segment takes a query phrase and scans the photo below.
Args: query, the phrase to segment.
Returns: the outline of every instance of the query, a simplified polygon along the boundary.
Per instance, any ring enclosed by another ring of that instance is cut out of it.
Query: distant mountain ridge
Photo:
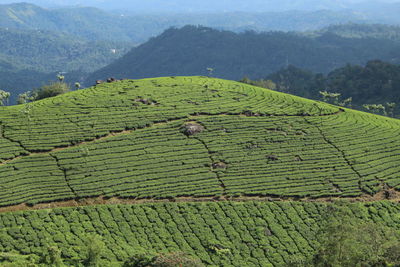
[[[237,0],[221,0],[217,1],[207,0],[200,1],[190,0],[172,0],[170,1],[156,0],[141,1],[137,0],[121,0],[117,1],[107,0],[27,0],[28,2],[48,7],[77,6],[92,6],[104,9],[110,9],[131,10],[138,13],[148,12],[155,12],[159,13],[174,12],[230,12],[240,11],[251,12],[279,12],[291,10],[304,10],[308,11],[321,9],[340,10],[347,8],[371,8],[391,6],[395,1],[347,0],[256,0],[243,1]],[[9,3],[14,1],[1,0],[0,3]]]
[[[379,59],[394,63],[400,62],[400,42],[395,40],[379,39],[370,37],[358,38],[346,38],[331,32],[324,32],[312,37],[300,34],[279,32],[259,33],[249,32],[238,34],[227,31],[220,31],[205,27],[187,26],[180,29],[172,28],[166,31],[161,35],[140,46],[133,49],[127,54],[108,66],[95,72],[86,80],[89,85],[95,80],[113,76],[117,78],[140,78],[162,76],[189,75],[207,75],[206,69],[210,67],[214,69],[213,75],[218,77],[237,80],[247,76],[251,78],[260,78],[290,64],[313,71],[325,73],[349,63],[356,64],[363,64],[369,60]]]
[[[239,32],[246,30],[267,31],[271,30],[296,31],[316,30],[334,24],[341,24],[350,22],[359,23],[379,23],[400,24],[400,19],[397,15],[400,8],[393,8],[380,12],[379,16],[372,14],[370,10],[363,12],[356,12],[350,9],[340,10],[294,10],[261,12],[247,11],[243,9],[239,12],[235,11],[227,12],[193,12],[179,13],[179,9],[168,13],[151,13],[150,9],[146,11],[133,13],[126,9],[117,12],[109,9],[103,10],[91,7],[66,7],[54,9],[46,9],[26,2],[6,5],[0,5],[0,27],[11,28],[37,30],[37,29],[55,31],[74,35],[90,40],[104,40],[125,41],[137,43],[143,43],[153,36],[157,36],[171,26],[181,27],[185,25],[200,25]]]

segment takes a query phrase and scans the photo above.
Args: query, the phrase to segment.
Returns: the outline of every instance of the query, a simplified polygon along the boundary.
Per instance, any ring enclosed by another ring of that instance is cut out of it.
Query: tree
[[[63,82],[52,82],[51,84],[45,85],[38,89],[34,91],[33,96],[34,101],[63,94],[70,91],[70,89],[69,85]]]
[[[321,91],[319,92],[322,97],[323,101],[329,103],[337,104],[339,103],[339,99],[341,95],[340,93],[333,93],[325,91]]]
[[[105,248],[105,243],[100,239],[102,238],[96,235],[92,235],[87,238],[86,242],[86,255],[85,266],[96,267],[100,267],[102,266],[101,261],[101,257],[104,252]]]
[[[31,102],[35,100],[35,96],[33,95],[31,91],[28,91],[18,95],[17,104],[25,104],[29,102]]]
[[[392,102],[389,103],[388,101],[386,104],[386,107],[388,111],[388,115],[392,117],[394,117],[395,113],[395,111],[396,103]]]
[[[11,95],[10,93],[2,90],[0,90],[0,106],[1,106],[5,105],[8,101],[8,100]]]
[[[60,73],[57,75],[57,77],[59,81],[59,82],[63,82],[65,78],[65,76]]]
[[[42,261],[42,262],[49,265],[49,266],[56,267],[63,267],[64,265],[61,256],[61,252],[59,248],[55,246],[49,246],[47,249],[47,250],[43,256]]]
[[[326,216],[324,219],[325,224],[322,228],[318,236],[320,246],[311,261],[313,266],[319,267],[357,267],[372,266],[376,267],[381,266],[399,266],[400,262],[400,233],[382,224],[373,222],[359,218],[354,215],[357,211],[356,206],[345,202],[341,202],[334,205],[327,206]]]

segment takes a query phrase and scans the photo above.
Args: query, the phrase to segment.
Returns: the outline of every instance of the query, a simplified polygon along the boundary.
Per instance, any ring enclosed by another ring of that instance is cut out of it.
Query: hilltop
[[[140,78],[175,75],[205,75],[208,67],[214,68],[214,75],[220,78],[240,80],[245,76],[253,79],[261,78],[290,64],[302,68],[320,73],[325,73],[347,64],[363,64],[369,60],[378,59],[394,63],[400,63],[399,46],[398,40],[391,40],[387,38],[357,37],[344,37],[329,31],[311,36],[303,34],[278,32],[257,33],[253,32],[237,33],[226,31],[221,31],[204,27],[186,26],[180,29],[171,28],[159,36],[135,48],[119,59],[107,66],[88,76],[87,84],[92,84],[95,80],[107,77],[125,78],[129,77]]]
[[[343,108],[237,82],[205,77],[166,77],[112,82],[23,105],[0,107],[0,262],[16,262],[27,259],[27,255],[45,258],[48,248],[58,248],[67,266],[85,266],[87,243],[91,235],[99,235],[104,243],[103,266],[122,266],[134,253],[183,251],[195,257],[208,266],[289,266],[292,259],[310,256],[319,246],[318,232],[326,217],[337,205],[329,202],[337,198],[363,202],[348,206],[353,217],[381,223],[395,228],[400,225],[398,213],[399,188],[400,120],[393,119]]]

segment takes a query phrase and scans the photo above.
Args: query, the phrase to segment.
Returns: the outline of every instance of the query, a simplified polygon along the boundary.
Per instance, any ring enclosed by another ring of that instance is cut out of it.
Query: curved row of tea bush
[[[398,188],[400,183],[400,165],[396,163],[400,158],[400,121],[383,117],[350,110],[340,110],[336,107],[234,82],[196,77],[179,77],[115,82],[25,105],[0,109],[1,125],[0,154],[4,161],[0,165],[0,206],[53,201],[97,196],[137,198],[159,198],[219,196],[234,197],[244,195],[313,198],[332,196],[350,197],[376,193],[386,187]],[[187,136],[182,130],[185,124],[191,122],[202,126],[202,131]]]

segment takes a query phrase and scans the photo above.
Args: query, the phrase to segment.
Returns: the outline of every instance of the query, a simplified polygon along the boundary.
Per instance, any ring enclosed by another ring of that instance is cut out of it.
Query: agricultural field
[[[396,229],[400,228],[399,206],[400,172],[400,120],[359,112],[236,82],[204,77],[168,77],[117,81],[26,104],[0,108],[0,263],[3,254],[39,255],[47,245],[55,245],[61,249],[63,258],[74,267],[83,261],[81,250],[87,236],[93,233],[101,236],[108,250],[104,260],[110,266],[120,266],[131,254],[140,249],[155,252],[180,250],[198,258],[207,266],[285,266],[291,257],[311,255],[317,245],[315,236],[329,204],[323,202],[341,198],[363,201],[353,215],[382,223]]]

